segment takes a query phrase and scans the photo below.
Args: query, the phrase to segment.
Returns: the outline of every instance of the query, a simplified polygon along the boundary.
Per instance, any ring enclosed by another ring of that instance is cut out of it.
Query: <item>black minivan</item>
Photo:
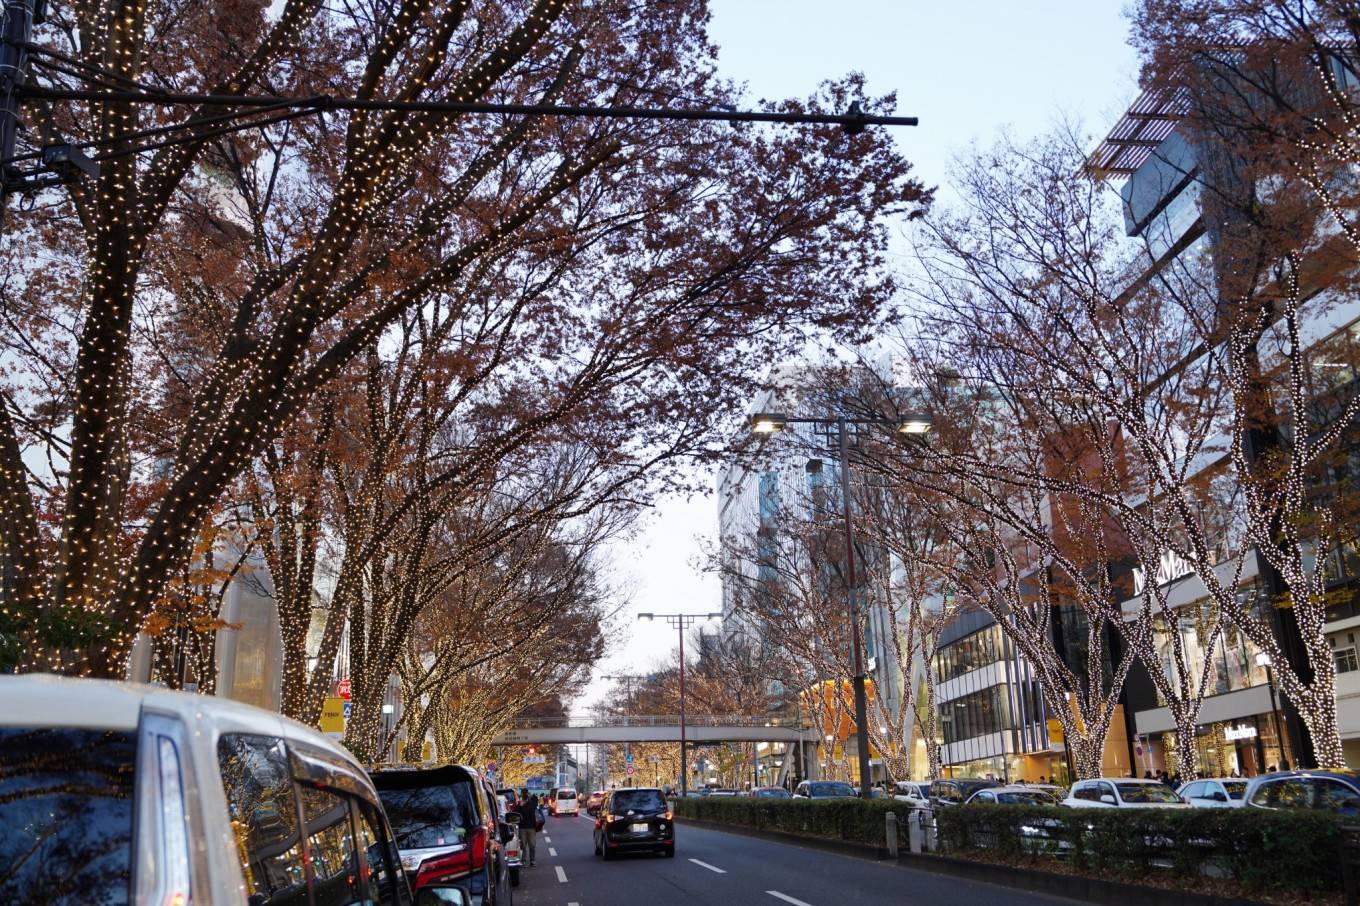
[[[418,901],[423,887],[455,884],[468,892],[475,906],[493,906],[503,901],[505,872],[504,845],[511,837],[511,829],[498,809],[493,789],[475,768],[449,765],[430,769],[390,768],[372,770],[371,776],[392,827],[401,859]]]
[[[611,791],[601,804],[596,816],[594,831],[595,854],[608,860],[624,852],[639,851],[653,851],[673,858],[675,854],[674,823],[672,813],[662,791],[656,788],[624,788]]]
[[[930,806],[934,809],[961,805],[978,790],[1002,786],[998,781],[978,778],[961,778],[959,779],[942,779],[933,781],[929,788]]]

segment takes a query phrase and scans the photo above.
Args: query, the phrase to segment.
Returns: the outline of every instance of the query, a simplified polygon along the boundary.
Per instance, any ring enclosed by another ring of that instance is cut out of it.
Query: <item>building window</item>
[[[1360,663],[1357,659],[1357,652],[1354,646],[1340,648],[1334,648],[1333,653],[1337,673],[1346,673],[1355,671],[1360,668]]]

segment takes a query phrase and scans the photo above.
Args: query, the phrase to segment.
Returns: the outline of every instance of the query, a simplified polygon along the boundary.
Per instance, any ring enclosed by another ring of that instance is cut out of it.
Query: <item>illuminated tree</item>
[[[537,360],[523,375],[536,403],[586,404],[562,372],[576,367],[616,386],[647,381],[657,392],[633,414],[660,433],[682,403],[705,399],[715,411],[739,399],[752,363],[780,357],[813,325],[851,335],[873,321],[893,287],[880,274],[884,216],[929,200],[883,135],[614,120],[467,117],[427,110],[242,113],[226,104],[175,113],[120,99],[50,103],[42,113],[53,130],[91,143],[103,166],[97,182],[48,199],[5,248],[58,253],[53,264],[23,258],[7,355],[13,354],[0,413],[0,533],[15,577],[4,630],[25,649],[24,666],[119,676],[133,638],[157,607],[211,509],[321,390],[384,346],[401,316],[443,300],[458,308],[483,294],[548,282],[552,291],[514,313],[529,347],[500,351]],[[114,87],[368,99],[596,103],[614,106],[734,102],[734,90],[716,79],[703,2],[571,4],[568,0],[334,5],[291,0],[281,5],[130,3],[60,7],[40,40],[44,78],[99,92]],[[845,109],[862,87],[852,80],[783,109]],[[507,441],[545,429],[544,413],[525,407],[504,422]],[[223,134],[228,115],[252,128]],[[478,475],[495,456],[460,469]]]

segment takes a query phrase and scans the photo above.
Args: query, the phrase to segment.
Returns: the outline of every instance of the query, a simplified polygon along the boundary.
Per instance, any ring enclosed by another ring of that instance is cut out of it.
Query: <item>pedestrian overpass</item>
[[[517,720],[510,728],[492,738],[492,746],[652,742],[680,742],[680,719],[678,715],[634,716],[528,719]],[[685,736],[687,743],[697,745],[740,742],[796,743],[815,744],[819,738],[817,729],[786,720],[720,715],[686,715]]]

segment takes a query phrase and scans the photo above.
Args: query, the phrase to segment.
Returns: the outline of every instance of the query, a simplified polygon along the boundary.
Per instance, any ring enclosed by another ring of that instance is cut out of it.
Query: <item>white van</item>
[[[369,778],[349,753],[312,729],[275,714],[224,699],[173,692],[150,686],[39,675],[0,676],[0,851],[20,861],[8,867],[5,884],[26,902],[53,904],[305,904],[309,902],[365,902],[407,906],[412,902],[388,824]]]
[[[552,812],[557,816],[572,815],[579,815],[579,806],[578,793],[573,789],[564,788],[556,790]]]

